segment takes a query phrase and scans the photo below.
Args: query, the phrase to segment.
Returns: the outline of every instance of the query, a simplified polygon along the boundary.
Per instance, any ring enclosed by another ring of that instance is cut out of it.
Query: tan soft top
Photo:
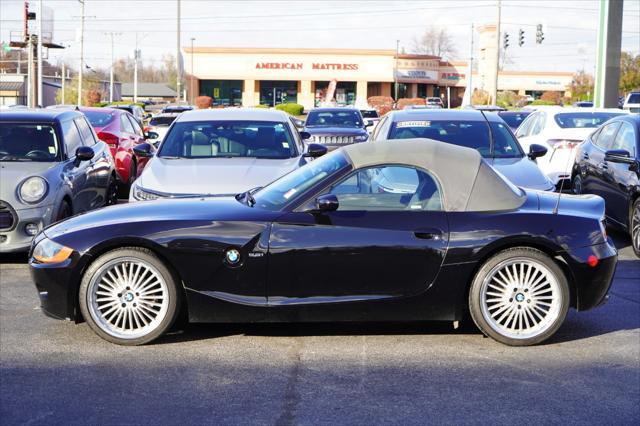
[[[360,168],[383,164],[401,164],[414,166],[431,172],[438,180],[442,188],[445,211],[491,211],[516,209],[522,205],[525,198],[524,194],[517,194],[501,175],[485,162],[476,150],[429,139],[419,138],[415,139],[389,140],[354,144],[342,148],[355,168]]]

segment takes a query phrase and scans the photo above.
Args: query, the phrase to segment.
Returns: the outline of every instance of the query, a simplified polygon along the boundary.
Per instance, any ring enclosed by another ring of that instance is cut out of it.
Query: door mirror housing
[[[322,156],[326,154],[328,150],[327,147],[319,144],[310,144],[307,146],[307,150],[303,157],[313,158],[317,158]]]
[[[367,128],[371,127],[375,124],[371,121],[366,121],[364,127]]]
[[[152,114],[151,113],[147,113],[146,114],[145,113],[143,117],[146,121],[147,120],[151,118],[152,118]]]
[[[302,132],[299,132],[300,137],[302,140],[306,140],[311,138],[311,134],[310,133],[305,131],[300,131]]]
[[[76,167],[82,162],[86,161],[90,161],[94,156],[95,154],[92,148],[91,148],[87,146],[82,146],[77,148],[75,155],[75,163]]]
[[[145,132],[144,136],[146,140],[155,140],[159,138],[159,134],[155,132],[151,131],[147,131],[149,132]]]
[[[604,156],[605,161],[613,162],[615,163],[634,164],[635,160],[633,159],[628,151],[621,149],[615,149],[613,150],[609,150],[605,152],[605,158]]]
[[[154,155],[152,146],[148,143],[141,143],[133,148],[133,151],[136,156],[143,158],[149,158],[154,156],[152,155]]]
[[[532,160],[544,156],[547,152],[547,148],[541,145],[537,144],[533,144],[530,146],[529,153],[526,155]]]
[[[335,211],[339,208],[339,203],[336,195],[332,194],[326,194],[321,196],[316,199],[316,211],[321,212],[328,212]]]

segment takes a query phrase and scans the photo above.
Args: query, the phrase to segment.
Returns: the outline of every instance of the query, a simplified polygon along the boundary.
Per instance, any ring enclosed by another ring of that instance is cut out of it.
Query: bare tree
[[[422,35],[418,37],[414,37],[412,49],[414,53],[432,55],[440,57],[444,59],[452,59],[456,54],[456,48],[453,38],[449,32],[444,28],[428,27]]]

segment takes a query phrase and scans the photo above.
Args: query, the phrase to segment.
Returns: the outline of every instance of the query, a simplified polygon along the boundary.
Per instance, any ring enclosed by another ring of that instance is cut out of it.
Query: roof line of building
[[[279,54],[323,54],[346,55],[380,56],[395,55],[395,50],[385,49],[338,49],[332,48],[328,49],[316,48],[254,48],[234,47],[230,48],[220,47],[193,47],[193,54],[206,53],[244,53]],[[192,53],[191,47],[182,47],[183,51],[188,54]]]

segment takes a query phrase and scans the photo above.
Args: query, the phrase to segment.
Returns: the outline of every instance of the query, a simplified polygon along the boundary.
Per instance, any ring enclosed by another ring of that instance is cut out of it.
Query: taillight
[[[110,133],[102,132],[101,131],[98,135],[99,139],[103,141],[109,145],[109,147],[114,149],[118,147],[119,142],[119,138],[117,136]]]
[[[582,141],[577,140],[561,139],[551,139],[546,141],[548,144],[555,149],[572,149],[579,145]]]

